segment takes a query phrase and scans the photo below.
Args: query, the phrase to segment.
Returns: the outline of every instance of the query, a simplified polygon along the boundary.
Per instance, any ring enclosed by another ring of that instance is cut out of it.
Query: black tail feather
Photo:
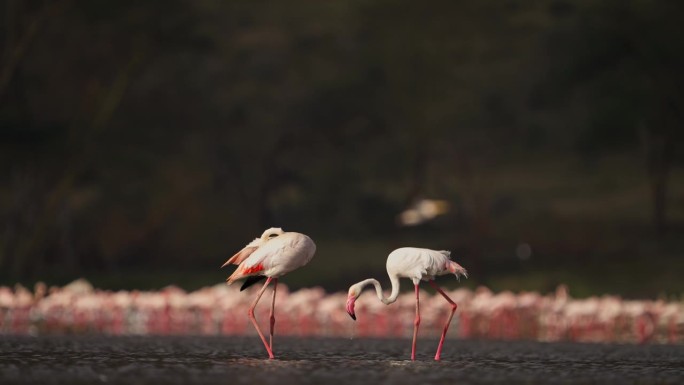
[[[247,277],[240,289],[240,291],[242,291],[246,289],[256,283],[266,278],[265,276],[249,276],[251,277]]]

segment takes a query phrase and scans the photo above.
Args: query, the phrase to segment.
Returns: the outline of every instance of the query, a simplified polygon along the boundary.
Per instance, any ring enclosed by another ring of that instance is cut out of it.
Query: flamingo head
[[[348,292],[347,304],[346,305],[347,312],[353,320],[356,320],[355,310],[354,312],[356,298],[357,300],[361,293],[361,288],[356,285],[352,285]]]
[[[270,228],[266,230],[265,230],[261,236],[260,239],[262,241],[266,241],[277,236],[284,234],[284,231],[280,228]]]

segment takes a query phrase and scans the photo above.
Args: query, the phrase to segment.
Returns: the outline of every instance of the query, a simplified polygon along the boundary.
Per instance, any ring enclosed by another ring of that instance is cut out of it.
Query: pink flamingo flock
[[[278,282],[278,278],[309,263],[317,247],[307,235],[270,228],[222,265],[239,265],[227,281],[246,280],[240,289],[222,284],[188,293],[172,285],[159,291],[100,291],[82,279],[60,288],[37,284],[32,292],[22,286],[0,287],[0,334],[100,333],[118,335],[157,334],[249,335],[256,331],[272,359],[275,319],[275,303],[279,303],[278,330],[283,335],[345,337],[408,337],[413,326],[412,359],[415,359],[415,348],[419,328],[424,335],[441,336],[435,357],[438,361],[447,334],[461,338],[520,339],[548,341],[684,343],[684,301],[635,301],[609,296],[572,299],[563,285],[554,294],[544,295],[533,292],[513,293],[509,291],[495,293],[483,287],[476,290],[458,289],[447,293],[435,283],[435,276],[450,274],[466,276],[465,268],[450,260],[448,251],[412,248],[397,249],[387,258],[387,270],[392,286],[390,297],[385,296],[377,279],[367,279],[351,286],[348,293],[326,294],[322,288],[303,289],[293,292]],[[257,307],[260,298],[273,282],[273,295],[270,308]],[[412,279],[415,293],[400,294],[399,277]],[[267,315],[270,322],[268,343],[256,320]],[[375,287],[378,301],[371,296],[360,297],[363,288],[371,284]],[[420,291],[420,281],[427,281],[438,293],[433,295]],[[249,287],[262,279],[266,280],[261,289]],[[356,320],[356,312],[363,314],[356,323],[348,319],[347,314]],[[246,289],[256,295],[244,296],[238,292]],[[248,328],[248,318],[255,329]],[[453,319],[456,325],[449,329]]]
[[[86,280],[78,280],[63,287],[46,288],[41,283],[32,291],[20,286],[0,288],[0,334],[38,334],[102,333],[116,335],[177,335],[182,334],[205,335],[256,335],[246,316],[259,288],[246,289],[250,295],[241,295],[238,288],[221,284],[188,293],[172,285],[159,291],[108,291],[95,289]],[[569,296],[565,287],[561,286],[553,293],[545,295],[533,292],[514,293],[507,291],[495,293],[483,287],[474,290],[460,289],[444,292],[459,306],[447,336],[455,338],[480,338],[485,339],[639,343],[684,343],[684,302],[659,300],[626,300],[616,296],[607,296],[576,299]],[[415,292],[399,294],[393,306],[386,306],[372,296],[362,296],[355,303],[358,321],[352,322],[346,311],[347,293],[326,294],[322,288],[301,289],[291,293],[284,284],[277,284],[278,334],[295,336],[362,337],[412,337],[415,311]],[[431,294],[420,291],[421,335],[435,337],[441,336],[444,321],[451,311],[440,294]],[[260,306],[254,310],[255,316],[266,320],[271,306]]]

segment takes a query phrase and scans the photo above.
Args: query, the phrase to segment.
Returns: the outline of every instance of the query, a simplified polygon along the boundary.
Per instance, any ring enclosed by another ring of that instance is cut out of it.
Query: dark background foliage
[[[134,1],[76,0],[2,0],[0,76],[0,284],[42,280],[55,285],[83,275],[104,288],[157,288],[174,283],[190,289],[221,282],[228,272],[216,269],[233,253],[270,226],[308,233],[319,245],[312,264],[284,280],[293,287],[317,285],[336,291],[368,275],[384,276],[384,258],[395,247],[410,245],[453,250],[453,257],[471,271],[470,287],[483,284],[499,289],[551,291],[558,283],[569,283],[573,294],[618,293],[632,298],[683,293],[684,176],[682,151],[684,36],[679,19],[684,12],[681,1],[614,0],[606,1],[393,1],[373,0],[280,2],[195,0]],[[448,212],[417,225],[404,227],[398,220],[401,212],[423,198],[448,201]]]

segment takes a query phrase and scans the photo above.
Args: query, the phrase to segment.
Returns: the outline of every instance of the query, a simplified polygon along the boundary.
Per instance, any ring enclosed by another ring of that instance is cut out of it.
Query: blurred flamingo
[[[95,289],[87,282],[81,280],[63,287],[42,288],[37,285],[33,294],[22,286],[10,287],[0,286],[0,334],[39,334],[93,332],[109,334],[216,334],[245,335],[250,324],[249,318],[234,316],[243,312],[247,313],[253,299],[239,295],[239,287],[218,285],[187,293],[179,288],[170,286],[158,291],[108,291]],[[461,338],[512,339],[530,339],[544,341],[563,341],[637,343],[667,343],[680,344],[684,342],[684,300],[626,300],[614,295],[574,299],[569,296],[567,287],[559,286],[555,293],[544,295],[532,292],[516,294],[501,292],[497,294],[482,286],[475,290],[461,289],[446,293],[458,304],[459,316],[458,333]],[[289,293],[286,286],[279,284],[276,299],[284,316],[279,319],[279,334],[342,337],[349,334],[351,325],[343,320],[349,314],[338,304],[347,293],[325,294],[322,288],[312,288]],[[355,329],[358,336],[387,337],[404,335],[405,323],[415,312],[415,296],[413,292],[399,295],[390,316],[383,303],[372,298],[359,298],[355,305],[365,316]],[[436,322],[444,310],[443,296],[420,292],[421,330],[430,335],[440,335],[443,325]]]
[[[312,258],[316,249],[314,242],[306,235],[295,232],[285,232],[280,228],[270,228],[265,231],[260,238],[255,239],[223,264],[222,268],[230,264],[240,265],[226,281],[230,284],[237,280],[247,278],[242,286],[241,291],[266,277],[265,283],[249,309],[248,315],[259,335],[269,355],[270,360],[274,358],[272,349],[275,320],[274,311],[278,278],[283,275],[307,264]],[[254,314],[254,310],[262,295],[271,281],[274,282],[270,316],[270,331],[269,342],[268,344],[258,325]]]
[[[435,276],[450,274],[454,274],[458,279],[460,275],[467,277],[467,272],[462,266],[450,260],[450,252],[443,250],[439,251],[421,248],[406,247],[397,249],[390,253],[387,259],[386,267],[392,286],[391,295],[384,299],[381,285],[376,279],[370,278],[357,283],[351,286],[348,291],[347,310],[352,319],[356,320],[354,305],[356,300],[367,285],[374,285],[378,299],[386,305],[393,303],[398,299],[400,286],[399,277],[410,278],[414,284],[416,301],[411,360],[415,360],[416,342],[418,330],[420,323],[419,286],[420,280],[425,280],[441,294],[451,305],[451,312],[444,327],[434,360],[440,360],[441,352],[446,334],[454,313],[458,306],[434,281]]]

